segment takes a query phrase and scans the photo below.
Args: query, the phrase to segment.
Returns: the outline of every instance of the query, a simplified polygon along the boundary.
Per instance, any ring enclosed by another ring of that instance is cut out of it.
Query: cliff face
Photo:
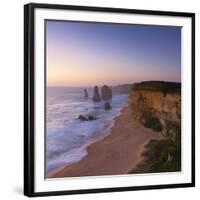
[[[181,117],[181,84],[179,83],[166,82],[154,81],[149,81],[147,82],[143,82],[135,84],[134,85],[130,94],[130,99],[132,110],[133,117],[140,122],[145,126],[151,128],[156,131],[160,131],[167,136],[172,136],[180,129]]]

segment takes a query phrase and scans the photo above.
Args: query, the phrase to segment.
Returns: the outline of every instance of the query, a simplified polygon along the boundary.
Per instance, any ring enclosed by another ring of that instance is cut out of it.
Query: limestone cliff
[[[140,122],[145,126],[151,128],[156,131],[160,131],[167,136],[173,136],[177,131],[177,129],[180,129],[181,117],[181,84],[179,83],[170,82],[152,81],[144,82],[134,84],[134,85],[130,94],[130,102],[131,104],[133,117]]]

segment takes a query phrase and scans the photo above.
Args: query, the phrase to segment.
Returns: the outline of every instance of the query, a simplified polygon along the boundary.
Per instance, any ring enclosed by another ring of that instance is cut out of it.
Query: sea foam
[[[104,105],[105,101],[97,102],[94,103],[91,99],[92,95],[92,89],[88,87],[89,98],[84,98],[83,93],[83,88],[65,88],[49,87],[47,90],[47,108],[46,117],[47,121],[46,128],[46,171],[47,173],[60,167],[67,164],[71,164],[80,160],[87,155],[86,147],[90,144],[94,142],[103,138],[109,134],[114,124],[114,118],[120,114],[120,110],[127,105],[128,101],[128,95],[124,94],[114,93],[112,100],[109,101],[112,107],[112,110],[104,110]],[[78,120],[78,115],[91,115],[98,119],[89,121],[82,121]]]

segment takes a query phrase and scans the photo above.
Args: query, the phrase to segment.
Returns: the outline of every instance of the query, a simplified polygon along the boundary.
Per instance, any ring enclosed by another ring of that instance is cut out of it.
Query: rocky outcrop
[[[96,117],[92,116],[93,115],[88,115],[88,120],[96,120]]]
[[[181,118],[181,84],[179,83],[168,82],[154,81],[150,81],[146,82],[143,82],[135,84],[134,85],[130,94],[130,100],[132,109],[132,113],[133,117],[145,126],[151,128],[156,131],[160,131],[166,135],[170,136],[175,134],[180,128]]]
[[[88,98],[88,94],[87,89],[84,89],[84,97],[87,98]]]
[[[78,119],[82,121],[87,121],[96,120],[96,118],[90,115],[86,116],[82,115],[79,115]]]
[[[111,108],[111,106],[109,102],[105,102],[104,107],[105,110],[110,110]]]
[[[110,88],[106,85],[104,85],[101,90],[101,99],[105,100],[109,100],[112,99],[112,92],[111,88]]]
[[[86,121],[87,119],[88,118],[82,115],[79,115],[78,119],[82,121]]]
[[[101,100],[100,97],[99,93],[98,86],[95,86],[93,92],[93,101],[96,102],[100,101]]]

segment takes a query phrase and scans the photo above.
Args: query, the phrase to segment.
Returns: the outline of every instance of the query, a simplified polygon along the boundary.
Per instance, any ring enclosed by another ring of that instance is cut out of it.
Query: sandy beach
[[[155,132],[148,128],[144,127],[132,118],[131,114],[131,110],[129,106],[121,110],[121,114],[115,118],[115,124],[111,131],[111,134],[101,140],[94,143],[88,146],[87,149],[88,155],[78,162],[73,164],[64,166],[58,170],[48,174],[48,178],[74,177],[87,176],[126,174],[135,168],[143,159],[141,155],[144,149],[145,144],[147,144],[150,140],[155,139],[159,140],[164,138],[160,132]]]

